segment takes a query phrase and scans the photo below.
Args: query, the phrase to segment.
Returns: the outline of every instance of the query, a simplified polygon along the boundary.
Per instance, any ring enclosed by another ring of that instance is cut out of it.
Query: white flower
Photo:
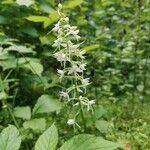
[[[56,25],[55,23],[55,27],[51,30],[55,32],[60,32],[61,28],[60,27],[60,23],[59,21]]]
[[[83,86],[86,86],[90,84],[89,82],[89,78],[87,78],[82,80],[81,81]]]
[[[77,40],[81,37],[78,35],[79,31],[76,26],[71,26],[69,30],[68,28],[68,31],[66,35],[66,36],[71,35],[73,35]]]
[[[68,92],[61,91],[60,94],[60,96],[67,99],[68,100],[69,100],[69,96]]]
[[[58,52],[54,54],[54,55],[58,61],[63,62],[61,61],[66,61],[67,60],[67,56],[62,52]]]
[[[64,71],[59,69],[57,69],[57,71],[60,75],[64,75]]]
[[[70,49],[73,53],[74,52],[78,49],[79,45],[80,44],[75,44],[77,45],[73,45],[71,46],[70,44]]]
[[[92,110],[93,111],[92,105],[93,106],[95,104],[95,100],[89,100],[88,98],[80,96],[79,99],[82,104],[83,105],[87,106],[87,111]]]
[[[51,46],[59,48],[62,46],[63,47],[67,47],[67,46],[66,42],[65,44],[62,38],[61,37],[59,38],[56,40],[55,40],[53,45]]]
[[[79,72],[84,72],[82,71],[87,70],[85,68],[86,64],[80,64],[79,67],[81,71]]]
[[[79,127],[77,128],[82,128],[76,123],[75,119],[69,119],[67,122],[68,125],[73,125],[75,129],[75,126]]]
[[[55,40],[53,45],[51,46],[56,47],[60,48],[61,44],[62,46],[63,40],[61,37],[59,38],[56,40]]]
[[[77,86],[77,91],[81,93],[83,93],[83,91],[78,87]]]
[[[79,99],[80,100],[84,99],[83,98],[80,94]]]
[[[85,65],[87,64],[83,64],[79,65],[79,68],[76,64],[72,64],[74,65],[69,69],[68,75],[74,73],[78,73],[76,72],[81,73],[85,70]]]
[[[95,100],[91,100],[87,103],[90,105],[94,105],[95,104]]]
[[[67,122],[68,125],[74,125],[75,123],[75,119],[69,119]]]
[[[67,16],[66,18],[65,16],[64,21],[69,22],[69,18]]]
[[[78,69],[77,65],[73,65],[69,70],[68,75],[74,73],[76,73]]]
[[[70,26],[71,25],[67,24],[63,26],[65,30],[66,29],[70,28]],[[68,30],[67,29],[67,31],[68,31]]]
[[[60,9],[62,9],[62,4],[60,2],[58,5],[59,10]]]
[[[57,69],[57,71],[61,78],[62,77],[64,76],[64,71],[59,69]]]
[[[91,109],[93,111],[92,105],[96,104],[95,103],[95,100],[90,100],[89,102],[88,100],[87,111],[89,111]]]
[[[85,54],[85,50],[81,51],[78,53],[78,56],[82,59],[86,58],[83,56]]]

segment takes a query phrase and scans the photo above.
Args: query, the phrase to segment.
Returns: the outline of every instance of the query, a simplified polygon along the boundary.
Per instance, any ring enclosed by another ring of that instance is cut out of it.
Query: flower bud
[[[60,2],[58,5],[59,10],[60,9],[62,9],[62,4]]]

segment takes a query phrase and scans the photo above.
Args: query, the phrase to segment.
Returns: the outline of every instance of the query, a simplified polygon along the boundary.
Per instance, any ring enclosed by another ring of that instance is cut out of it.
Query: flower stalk
[[[71,105],[73,111],[74,107],[78,110],[75,114],[76,117],[79,113],[81,116],[82,121],[83,125],[85,131],[86,129],[86,124],[84,114],[84,107],[87,107],[87,111],[93,110],[92,108],[95,103],[95,100],[89,100],[86,96],[85,98],[86,90],[86,86],[90,84],[89,82],[89,78],[84,78],[84,73],[86,70],[86,63],[84,62],[85,56],[84,57],[85,52],[84,50],[80,50],[80,45],[83,43],[79,43],[80,38],[82,38],[78,35],[79,33],[79,29],[75,26],[71,26],[69,22],[69,18],[65,16],[62,12],[62,6],[60,3],[58,6],[58,13],[60,16],[60,20],[56,23],[54,28],[52,30],[57,38],[54,42],[53,46],[56,50],[55,51],[54,56],[61,65],[61,69],[57,69],[58,74],[61,81],[68,81],[67,83],[69,84],[65,85],[66,89],[60,92],[60,96],[64,101],[67,105]],[[79,127],[74,118],[73,119],[69,119],[67,123],[69,124],[67,125],[73,125]]]

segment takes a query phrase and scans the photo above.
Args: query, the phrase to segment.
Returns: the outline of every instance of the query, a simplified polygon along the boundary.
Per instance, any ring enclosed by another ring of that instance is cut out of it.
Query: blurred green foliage
[[[86,59],[88,67],[86,75],[89,76],[92,83],[88,91],[88,96],[97,100],[97,105],[95,108],[95,115],[91,118],[87,113],[87,119],[90,118],[87,122],[89,126],[89,133],[93,132],[96,134],[101,135],[110,140],[118,141],[122,141],[131,145],[133,150],[150,150],[150,120],[148,116],[150,115],[150,31],[150,0],[62,0],[64,12],[70,17],[70,23],[79,26],[83,42],[82,46],[87,52]],[[46,128],[54,121],[59,123],[60,145],[65,140],[72,136],[71,129],[66,126],[66,120],[67,116],[64,112],[61,105],[58,105],[58,92],[61,87],[57,76],[56,69],[59,65],[52,56],[54,51],[52,44],[55,38],[51,31],[55,22],[60,18],[56,11],[59,0],[1,0],[0,3],[0,103],[0,128],[2,129],[9,124],[14,124],[21,129],[24,141],[21,148],[25,150],[24,146],[28,143],[30,150],[34,144],[36,139],[34,135],[41,133]],[[45,114],[35,114],[35,109]],[[44,98],[44,103],[41,103],[41,98]],[[52,105],[56,107],[49,108]],[[41,126],[36,125],[41,123]]]

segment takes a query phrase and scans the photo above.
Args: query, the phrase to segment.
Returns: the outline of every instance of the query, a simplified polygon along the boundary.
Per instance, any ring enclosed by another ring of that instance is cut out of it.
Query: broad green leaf
[[[9,22],[9,20],[5,17],[1,15],[0,16],[0,24],[8,24]]]
[[[90,45],[83,48],[83,50],[89,51],[94,50],[100,48],[100,45],[96,44],[92,45]]]
[[[27,106],[23,107],[15,107],[13,112],[16,117],[29,120],[31,117],[31,108]]]
[[[58,136],[57,129],[54,124],[50,127],[40,136],[35,145],[35,150],[56,150],[56,148],[58,141]]]
[[[19,58],[18,61],[19,67],[24,68],[31,70],[34,74],[36,74],[40,75],[43,71],[43,67],[38,59],[33,58],[21,57],[23,58]]]
[[[3,4],[9,4],[7,5],[12,4],[15,2],[12,0],[3,0],[2,3]]]
[[[20,146],[21,142],[21,139],[19,135],[19,132],[15,126],[11,125],[10,124],[7,128],[3,129],[3,130],[0,135],[0,150],[18,150]]]
[[[47,0],[43,1],[39,1],[40,9],[47,13],[50,13],[53,9],[50,4],[49,4]]]
[[[1,65],[4,70],[15,68],[16,68],[17,64],[17,59],[14,57],[8,56],[10,55],[6,55],[2,58],[5,60],[0,60],[0,67]],[[6,59],[3,58],[6,57]],[[0,59],[1,59],[1,58],[0,57]]]
[[[38,33],[36,29],[34,27],[27,25],[29,26],[25,25],[27,26],[24,26],[20,28],[19,28],[17,32],[19,33],[17,34],[24,33],[31,36],[36,37],[38,37]]]
[[[34,22],[46,22],[44,21],[49,20],[49,18],[45,16],[30,16],[25,18],[28,20]]]
[[[56,111],[60,111],[60,110],[62,107],[62,103],[61,103],[56,99],[49,95],[43,95],[40,97],[39,98],[33,109],[33,114],[46,113],[48,113]]]
[[[106,117],[107,115],[107,110],[102,106],[100,105],[96,107],[94,111],[94,115],[96,119],[100,119],[102,117]]]
[[[106,7],[114,4],[115,2],[111,0],[102,0],[102,5]]]
[[[50,25],[59,20],[60,17],[57,11],[52,11],[49,16],[49,20],[46,20],[44,23],[44,28],[48,27]]]
[[[34,22],[43,22],[44,24],[44,28],[48,27],[49,25],[55,22],[60,18],[57,12],[58,11],[52,11],[49,16],[50,17],[42,16],[30,16],[25,18],[28,20]]]
[[[95,126],[96,124],[96,128],[102,133],[107,133],[109,129],[110,124],[106,121],[104,120],[97,120]]]
[[[26,129],[40,130],[45,130],[46,126],[46,122],[44,118],[37,118],[39,119],[34,119],[27,121],[26,120],[23,124],[23,127]]]
[[[63,8],[67,9],[65,8],[69,9],[67,8],[71,9],[75,8],[75,7],[80,5],[85,1],[81,0],[70,0],[72,1],[67,1],[63,4]]]
[[[13,45],[5,49],[5,51],[16,51],[20,53],[36,53],[30,48],[25,47],[27,46],[17,45]]]
[[[0,44],[3,45],[14,45],[14,42],[18,42],[18,40],[16,39],[12,39],[8,38],[5,36],[0,36]]]
[[[104,139],[100,137],[96,137],[93,135],[86,134],[83,134],[75,136],[63,144],[61,148],[59,149],[62,150],[117,150],[115,149],[123,147],[123,144],[120,144],[105,140]]]
[[[55,7],[56,3],[56,1],[54,0],[44,0],[52,6]]]
[[[144,90],[144,86],[142,85],[138,85],[137,88],[138,91],[141,92]]]
[[[43,45],[45,44],[49,45],[52,44],[55,38],[52,34],[47,34],[49,35],[41,36],[39,38],[40,40]],[[49,52],[49,54],[50,54],[50,53]]]
[[[34,3],[34,0],[16,0],[16,3],[19,5],[24,5],[28,7]]]

